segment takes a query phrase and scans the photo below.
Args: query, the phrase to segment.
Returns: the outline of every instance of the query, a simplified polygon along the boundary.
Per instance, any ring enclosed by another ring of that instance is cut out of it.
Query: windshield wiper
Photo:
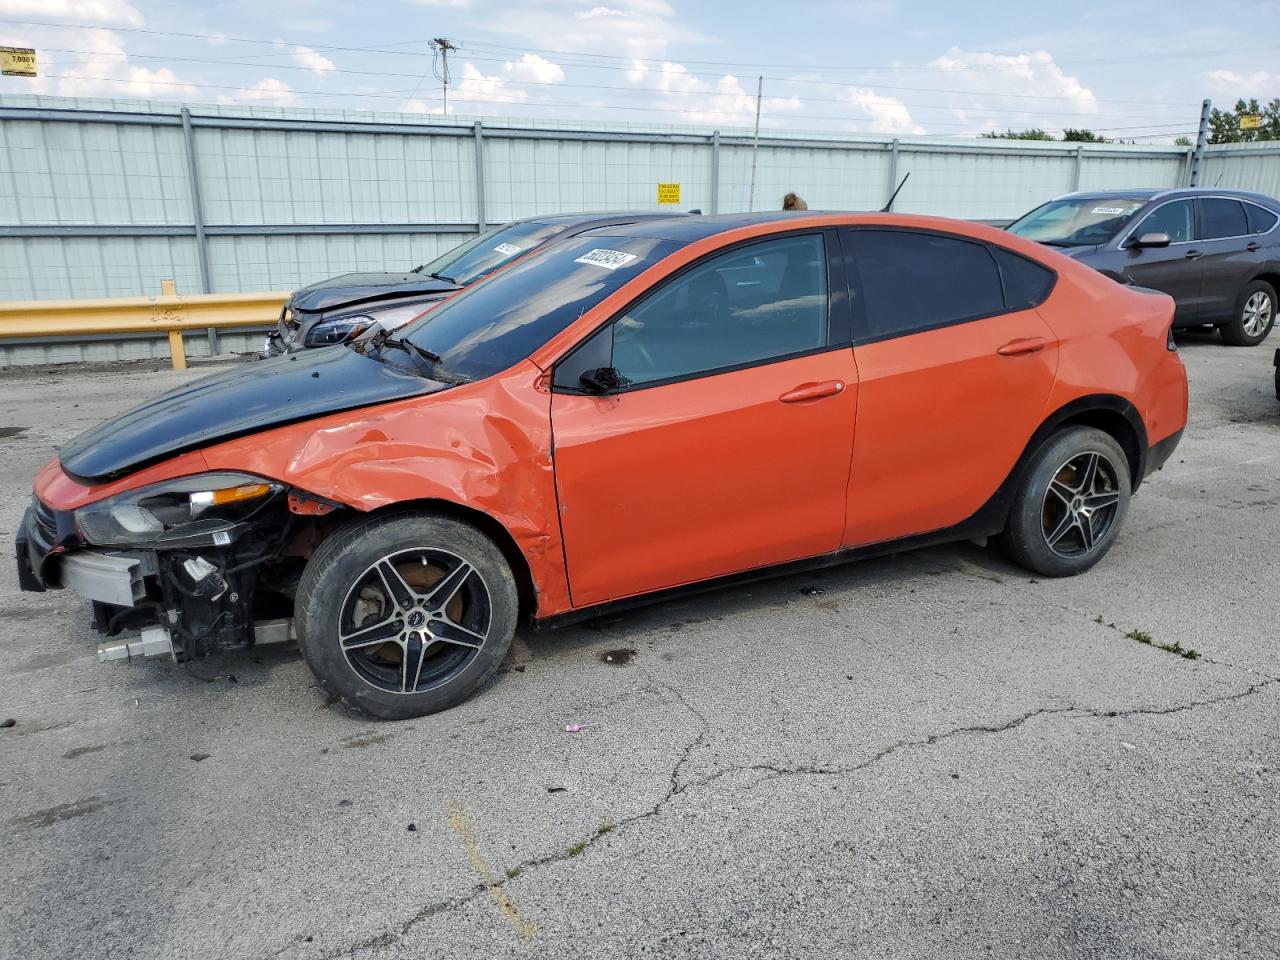
[[[397,346],[410,349],[415,352],[421,357],[434,364],[438,364],[442,363],[442,358],[437,354],[413,342],[402,339],[386,341]]]

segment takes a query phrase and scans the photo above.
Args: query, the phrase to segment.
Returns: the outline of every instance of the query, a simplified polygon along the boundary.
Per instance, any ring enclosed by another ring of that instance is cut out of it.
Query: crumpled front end
[[[181,660],[291,638],[292,593],[305,561],[299,554],[300,530],[334,507],[309,500],[263,478],[223,474],[207,474],[164,481],[72,509],[55,509],[36,492],[16,537],[18,576],[22,590],[66,589],[92,602],[94,627],[109,640],[99,645],[100,660],[167,654]],[[306,517],[292,511],[291,505],[312,515]]]

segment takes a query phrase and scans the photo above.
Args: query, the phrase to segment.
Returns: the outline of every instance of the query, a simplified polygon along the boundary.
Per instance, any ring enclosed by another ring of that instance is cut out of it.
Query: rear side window
[[[1244,204],[1246,212],[1250,234],[1260,234],[1268,232],[1275,225],[1278,218],[1275,213],[1251,203]]]
[[[1006,310],[1014,311],[1026,309],[1036,306],[1045,300],[1054,284],[1055,276],[1051,270],[1026,258],[999,247],[992,247],[991,251],[997,262],[1003,280]]]
[[[859,278],[868,340],[885,339],[1003,312],[1006,308],[1000,271],[987,245],[935,234],[893,230],[854,229],[846,233],[852,251],[850,276]]]
[[[1243,236],[1249,233],[1243,205],[1238,200],[1223,198],[1206,198],[1197,200],[1200,224],[1197,239],[1206,240]]]
[[[1164,233],[1168,235],[1171,243],[1190,242],[1193,238],[1193,214],[1191,200],[1179,200],[1163,204],[1144,218],[1130,236],[1137,238],[1149,233]]]

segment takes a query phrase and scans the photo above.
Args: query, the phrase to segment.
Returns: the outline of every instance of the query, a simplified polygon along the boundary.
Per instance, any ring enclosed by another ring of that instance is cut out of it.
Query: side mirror
[[[1163,248],[1170,246],[1170,238],[1167,233],[1159,232],[1149,232],[1141,235],[1131,242],[1131,246],[1137,248]]]
[[[580,382],[589,392],[604,394],[624,386],[628,382],[614,367],[600,367],[586,370],[579,377]]]

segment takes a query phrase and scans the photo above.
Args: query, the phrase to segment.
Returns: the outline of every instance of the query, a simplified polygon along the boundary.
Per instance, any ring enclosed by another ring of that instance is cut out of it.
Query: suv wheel
[[[1253,281],[1244,288],[1237,305],[1235,319],[1221,327],[1223,338],[1229,344],[1240,346],[1251,346],[1262,342],[1270,332],[1276,318],[1276,291],[1265,281]]]
[[[1014,562],[1042,575],[1058,577],[1083,573],[1099,561],[1113,545],[1127,512],[1132,486],[1127,457],[1115,438],[1095,427],[1070,427],[1057,434],[1035,454],[1026,469],[1011,509],[1008,527],[1002,537],[1002,547]]]
[[[371,716],[382,719],[407,719],[446,709],[466,699],[490,677],[509,649],[519,614],[515,578],[498,546],[472,526],[449,518],[419,513],[369,519],[341,530],[324,543],[309,561],[298,587],[295,614],[304,658],[324,689]]]

